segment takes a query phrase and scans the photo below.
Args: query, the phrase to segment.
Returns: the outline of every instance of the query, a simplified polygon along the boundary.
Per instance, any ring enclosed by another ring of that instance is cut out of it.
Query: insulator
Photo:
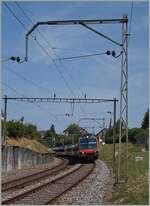
[[[111,52],[107,50],[106,54],[109,55],[111,54]]]
[[[112,56],[115,57],[116,55],[115,51],[112,51]]]
[[[11,59],[9,60],[15,61],[17,59],[13,56],[9,58]]]
[[[17,57],[16,60],[19,64],[20,61],[20,57]]]

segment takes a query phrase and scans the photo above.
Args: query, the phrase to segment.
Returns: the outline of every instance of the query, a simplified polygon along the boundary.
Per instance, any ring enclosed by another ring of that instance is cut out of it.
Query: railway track
[[[43,170],[35,173],[18,178],[13,180],[2,183],[2,192],[15,190],[23,188],[28,185],[35,182],[47,177],[50,175],[54,175],[61,171],[61,170],[65,169],[68,164],[69,161],[64,159],[62,159],[62,162],[58,165],[52,168],[46,169]]]
[[[4,199],[2,193],[2,204],[19,204],[36,205],[40,205],[51,204],[60,196],[65,192],[70,189],[74,186],[76,185],[89,175],[92,171],[96,165],[91,163],[92,164],[88,164],[80,165],[80,164],[73,166],[68,166],[67,170],[62,172],[55,176],[55,178],[49,178],[42,182],[43,183],[38,183],[33,186],[28,189],[30,190],[24,190],[24,192],[20,193],[18,192],[16,196],[16,192],[13,196],[6,195]]]

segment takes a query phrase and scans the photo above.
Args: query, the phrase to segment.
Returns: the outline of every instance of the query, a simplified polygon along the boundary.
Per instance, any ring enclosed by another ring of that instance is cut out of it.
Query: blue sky
[[[106,55],[72,60],[57,61],[57,67],[62,74],[70,88],[69,90],[50,58],[45,54],[32,38],[29,39],[29,61],[20,65],[15,62],[7,61],[2,61],[2,68],[3,94],[10,96],[47,97],[51,97],[55,92],[57,97],[84,97],[85,92],[88,98],[115,98],[120,99],[120,72],[121,58],[116,59]],[[148,107],[148,2],[133,2],[133,12],[129,45],[129,127],[136,127],[140,126],[143,116]],[[113,111],[112,103],[74,105],[74,113],[73,117],[66,117],[64,113],[71,113],[71,104],[65,104],[43,103],[37,105],[29,103],[24,103],[12,101],[8,103],[8,119],[18,119],[23,115],[26,121],[37,125],[38,129],[48,129],[52,123],[54,124],[57,132],[62,132],[69,124],[78,122],[80,118],[87,117],[106,118],[107,127],[110,116],[106,111]],[[35,24],[38,21],[72,19],[97,19],[122,18],[122,14],[127,14],[130,22],[131,8],[131,1],[127,2],[110,2],[105,2],[36,2],[20,2],[18,3],[24,11]],[[120,51],[117,46],[92,32],[81,26],[42,26],[38,28],[50,44],[46,43],[36,30],[33,34],[49,53],[52,58],[74,56],[88,54],[105,52],[107,50],[115,50],[118,54]],[[24,57],[25,53],[25,36],[26,32],[4,5],[2,3],[2,59],[5,60],[12,56],[19,56]],[[121,41],[121,25],[93,25],[94,28],[107,35],[119,42]],[[33,25],[25,16],[15,2],[7,2],[8,5],[29,30]],[[95,131],[99,130],[97,122],[88,121],[81,121],[80,126],[91,126],[95,127]],[[119,117],[119,102],[117,105],[117,117]]]

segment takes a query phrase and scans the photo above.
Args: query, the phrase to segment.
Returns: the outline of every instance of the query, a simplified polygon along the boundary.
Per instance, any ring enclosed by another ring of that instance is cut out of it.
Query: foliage
[[[105,143],[108,144],[112,144],[113,142],[113,129],[109,129],[105,136]]]
[[[144,116],[141,126],[144,130],[145,129],[149,127],[149,109],[145,112]]]
[[[24,124],[19,121],[9,120],[11,121],[9,121],[6,123],[7,135],[12,138],[16,138],[25,137],[33,139],[31,138],[37,138],[39,135],[37,131],[37,129],[35,125],[29,124]]]
[[[49,138],[43,138],[45,139],[40,139],[39,142],[48,147],[52,147],[52,143]]]
[[[27,138],[28,137],[32,139],[36,137],[38,137],[39,133],[38,135],[37,127],[35,125],[29,124],[25,124],[27,125],[23,125],[24,129],[24,134]]]
[[[65,137],[65,135],[62,135],[60,134],[56,136],[55,142],[55,146],[60,146],[64,145],[65,141],[64,143]]]
[[[130,142],[135,143],[143,144],[147,144],[148,136],[148,129],[136,128],[131,128],[133,129],[129,129],[128,135],[129,139]]]
[[[130,128],[132,129],[128,129],[128,135],[129,141],[135,144],[136,143],[141,144],[145,144],[147,147],[148,141],[148,127],[147,129],[141,128]],[[105,142],[108,144],[112,144],[113,142],[113,128],[111,128],[111,130],[110,128],[106,134],[105,138]],[[120,120],[117,120],[116,125],[116,141],[114,142],[118,143],[119,141],[119,128]],[[122,138],[122,142],[125,142],[125,134]],[[144,119],[146,119],[145,117]]]
[[[44,138],[40,140],[40,142],[49,147],[52,147],[54,144],[54,142],[57,137],[57,135],[55,131],[55,126],[52,124],[49,130],[45,131]]]
[[[74,141],[75,142],[79,141],[78,140],[82,135],[82,131],[81,127],[76,124],[70,124],[65,131],[66,134],[67,132],[67,136],[69,136],[68,141],[69,140],[70,141],[69,139],[72,139],[73,137]]]
[[[19,137],[24,136],[24,128],[22,123],[18,121],[10,120],[12,121],[8,121],[6,125],[7,131],[7,135],[10,137],[14,137],[15,138]]]
[[[56,134],[55,130],[55,126],[52,124],[50,130],[50,131],[52,134]]]
[[[142,151],[140,147],[135,144],[133,144],[129,143],[128,148],[129,155],[128,162],[128,182],[125,184],[119,184],[115,185],[114,190],[112,194],[112,197],[108,196],[109,199],[105,202],[109,202],[110,205],[148,205],[149,198],[148,181],[149,158],[149,156],[148,151]],[[101,160],[105,161],[108,165],[112,167],[113,165],[113,145],[111,144],[106,144],[108,145],[101,146],[100,155]],[[121,157],[124,157],[126,144],[122,143]],[[138,156],[144,157],[142,161],[136,161],[136,160],[137,155]],[[121,161],[121,168],[125,168],[126,161]],[[116,151],[118,151],[118,144],[116,144]],[[118,160],[117,157],[119,156],[116,156],[116,164]],[[119,165],[116,165],[116,169],[117,167]],[[123,170],[120,171],[123,172]]]
[[[65,145],[74,144],[74,137],[72,136],[65,136],[64,143]]]
[[[113,142],[113,126],[111,129],[110,128],[106,134],[105,138],[105,142],[108,144],[112,144]],[[120,120],[118,119],[116,123],[116,129],[115,142],[118,143],[119,141],[119,128]],[[124,139],[124,138],[122,138],[122,142],[126,141]]]
[[[71,124],[67,127],[66,131],[67,131],[69,135],[74,134],[80,134],[80,130],[81,128],[76,124]]]

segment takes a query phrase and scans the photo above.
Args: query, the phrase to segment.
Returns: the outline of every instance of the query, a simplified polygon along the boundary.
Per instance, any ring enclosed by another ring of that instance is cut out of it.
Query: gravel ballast
[[[7,192],[7,191],[2,193],[2,201],[5,201],[11,198],[16,196],[16,193],[17,195],[17,196],[26,192],[30,191],[35,188],[39,188],[41,186],[51,182],[60,177],[65,175],[66,174],[70,173],[72,171],[77,170],[81,165],[79,164],[77,164],[73,166],[68,166],[68,169],[62,171],[58,174],[50,176],[45,179],[41,180],[36,183],[32,184],[21,189],[16,192],[17,191],[12,192],[13,191]],[[21,204],[32,204],[30,205],[39,204],[43,202],[42,198],[40,198],[40,196],[42,197],[44,196],[45,196],[44,200],[47,197],[49,200],[49,196],[45,194],[43,187],[40,191],[41,192],[34,193],[33,195],[32,191],[31,194],[21,200],[22,201]],[[51,189],[49,193],[50,195],[51,193]],[[49,191],[47,188],[47,192]],[[42,196],[41,195],[43,192],[43,195]],[[20,202],[19,200],[18,205]],[[23,200],[24,199],[26,200]]]
[[[36,173],[40,171],[42,171],[49,168],[49,169],[54,167],[58,165],[62,162],[62,160],[58,158],[53,158],[53,160],[48,163],[44,164],[37,165],[32,167],[18,170],[16,170],[12,172],[5,173],[5,176],[3,173],[2,178],[2,183],[4,183],[8,181],[14,180],[19,178],[23,178],[21,177]]]
[[[94,170],[88,177],[75,187],[74,187],[69,191],[57,199],[53,204],[70,205],[99,205],[104,204],[104,198],[105,200],[105,205],[106,203],[106,197],[111,195],[111,191],[113,186],[114,180],[113,178],[110,170],[104,162],[100,160],[98,160],[97,159],[95,168]]]

